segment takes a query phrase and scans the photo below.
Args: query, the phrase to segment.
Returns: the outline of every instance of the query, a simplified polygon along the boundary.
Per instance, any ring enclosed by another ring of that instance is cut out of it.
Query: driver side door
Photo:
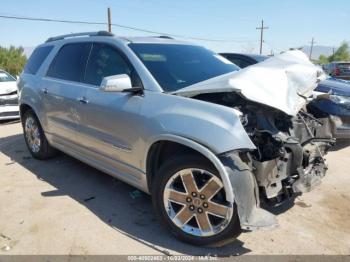
[[[140,109],[145,97],[125,92],[106,92],[100,89],[101,82],[104,77],[114,75],[127,74],[133,81],[133,86],[138,86],[142,85],[133,68],[124,55],[115,47],[109,44],[101,43],[93,43],[93,44],[87,65],[83,82],[86,87],[86,91],[84,97],[85,100],[79,108],[78,133],[78,140],[84,155],[89,157],[97,167],[130,183],[137,185],[141,175],[137,168],[138,162],[135,153],[139,139]]]

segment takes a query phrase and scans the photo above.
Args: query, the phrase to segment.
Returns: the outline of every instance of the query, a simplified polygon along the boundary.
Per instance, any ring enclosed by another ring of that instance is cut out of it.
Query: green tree
[[[21,47],[15,48],[17,47],[11,46],[8,48],[0,47],[0,69],[2,69],[6,71],[15,76],[20,74],[27,60],[26,56],[24,54],[24,49]]]
[[[328,59],[330,62],[337,61],[346,61],[350,60],[349,47],[349,45],[345,42],[343,42],[339,48],[338,48],[334,54],[328,57]]]
[[[329,62],[328,57],[324,55],[320,55],[318,61],[319,64],[327,64]]]

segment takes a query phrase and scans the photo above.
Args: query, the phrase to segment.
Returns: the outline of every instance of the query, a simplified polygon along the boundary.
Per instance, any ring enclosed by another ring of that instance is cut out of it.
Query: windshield
[[[128,45],[141,60],[166,93],[167,92],[171,92],[197,83],[208,79],[234,71],[239,70],[238,67],[223,57],[213,52],[202,47],[196,46],[176,44],[141,44],[133,43]]]
[[[3,71],[0,71],[0,82],[3,82],[16,81],[16,79],[14,77],[7,73]]]

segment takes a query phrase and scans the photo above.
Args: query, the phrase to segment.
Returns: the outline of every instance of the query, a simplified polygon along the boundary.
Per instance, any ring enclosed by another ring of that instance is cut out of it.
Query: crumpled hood
[[[10,81],[6,82],[0,82],[0,95],[5,95],[13,92],[17,90],[17,85],[16,81]]]
[[[247,99],[259,103],[264,104],[282,111],[289,115],[296,115],[299,111],[307,102],[305,98],[310,96],[316,87],[318,82],[326,78],[322,70],[310,62],[306,55],[302,51],[294,50],[270,58],[260,63],[250,66],[238,71],[216,77],[184,88],[173,92],[173,94],[190,97],[200,94],[206,93],[229,92],[237,92]]]

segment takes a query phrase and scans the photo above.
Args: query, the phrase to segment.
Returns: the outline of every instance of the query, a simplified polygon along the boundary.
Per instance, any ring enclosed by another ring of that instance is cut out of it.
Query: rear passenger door
[[[79,108],[84,101],[84,97],[86,90],[84,86],[81,82],[84,75],[87,61],[91,48],[91,43],[69,43],[62,46],[53,60],[41,84],[44,109],[46,113],[47,127],[47,133],[52,141],[64,147],[75,147],[77,139],[76,132],[79,118],[78,113]]]

